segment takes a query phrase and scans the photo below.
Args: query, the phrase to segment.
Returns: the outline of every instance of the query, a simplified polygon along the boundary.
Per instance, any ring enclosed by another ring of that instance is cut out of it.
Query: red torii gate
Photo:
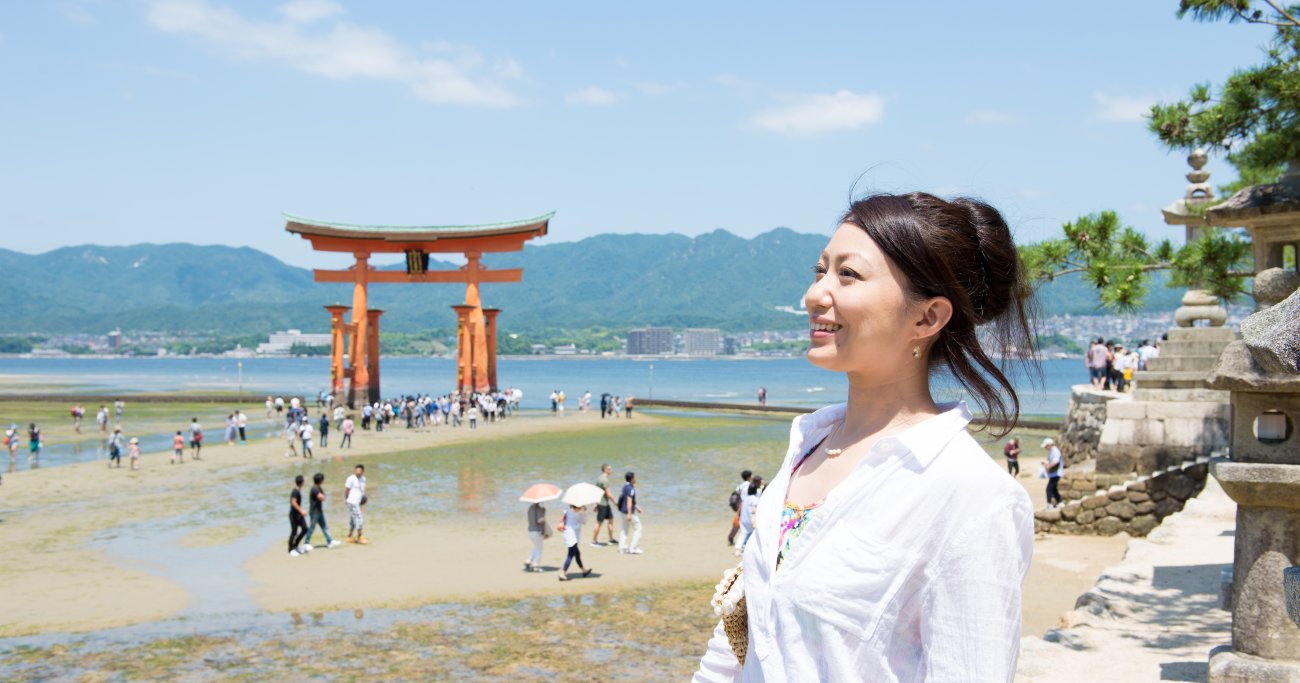
[[[505,223],[459,226],[391,226],[346,224],[308,219],[285,213],[286,230],[310,241],[314,250],[352,253],[357,264],[345,270],[313,270],[315,282],[354,284],[350,322],[342,319],[349,308],[342,305],[326,306],[332,317],[331,391],[337,396],[343,393],[347,379],[346,403],[353,407],[358,396],[372,403],[379,400],[379,318],[383,310],[367,309],[367,290],[369,283],[466,283],[465,304],[452,306],[457,315],[457,390],[486,392],[497,388],[496,357],[496,318],[501,310],[482,307],[479,285],[490,282],[520,282],[523,269],[488,270],[480,261],[483,253],[522,250],[526,240],[546,235],[554,211],[538,217]],[[430,253],[463,253],[467,264],[455,270],[429,271],[428,266]],[[406,253],[406,270],[375,270],[367,264],[374,253]],[[349,368],[344,365],[344,348],[348,348]]]

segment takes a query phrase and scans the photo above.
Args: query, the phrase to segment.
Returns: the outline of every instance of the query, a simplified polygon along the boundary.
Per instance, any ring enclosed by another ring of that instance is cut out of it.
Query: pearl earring
[[[914,358],[919,358],[920,356],[920,347],[915,345],[911,353]]]

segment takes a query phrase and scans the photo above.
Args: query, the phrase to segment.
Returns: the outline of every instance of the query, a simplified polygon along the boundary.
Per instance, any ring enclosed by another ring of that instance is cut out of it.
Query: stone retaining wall
[[[1090,535],[1114,535],[1123,531],[1135,537],[1145,536],[1158,525],[1163,518],[1182,509],[1187,500],[1195,497],[1204,488],[1208,471],[1209,457],[1200,457],[1149,476],[1143,476],[1124,484],[1118,484],[1070,502],[1059,508],[1047,508],[1035,512],[1035,532]]]
[[[1072,389],[1065,420],[1059,439],[1059,444],[1067,466],[1094,459],[1100,442],[1103,427],[1107,419],[1107,403],[1123,395],[1113,392],[1103,392],[1094,390],[1090,385],[1076,385]]]

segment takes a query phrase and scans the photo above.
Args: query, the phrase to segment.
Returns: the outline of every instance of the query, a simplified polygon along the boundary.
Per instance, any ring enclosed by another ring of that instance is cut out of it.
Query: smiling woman
[[[805,302],[810,318],[810,363],[848,376],[848,401],[795,419],[784,464],[758,502],[736,589],[720,590],[719,612],[727,615],[716,630],[695,680],[745,680],[1012,680],[1018,653],[1021,591],[1033,546],[1032,507],[1025,490],[990,460],[966,429],[972,415],[963,402],[940,406],[931,398],[931,376],[946,370],[980,403],[988,417],[1013,428],[1020,405],[1006,372],[982,349],[976,326],[990,333],[1005,359],[1032,351],[1022,268],[1008,227],[998,211],[979,201],[916,194],[871,196],[852,204],[816,264]]]

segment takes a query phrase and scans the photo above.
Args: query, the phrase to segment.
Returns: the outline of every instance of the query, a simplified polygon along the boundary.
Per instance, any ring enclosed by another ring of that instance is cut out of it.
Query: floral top
[[[784,507],[782,512],[778,540],[777,570],[779,569],[783,560],[788,556],[793,546],[806,527],[807,523],[813,516],[814,511],[821,506],[824,500],[804,506],[800,506],[792,502],[787,498],[784,502]],[[794,467],[791,474],[791,480],[806,460],[817,450],[814,446]]]
[[[781,518],[778,548],[777,568],[779,569],[782,562],[789,553],[814,513],[822,503],[820,502],[802,507],[786,499]]]

